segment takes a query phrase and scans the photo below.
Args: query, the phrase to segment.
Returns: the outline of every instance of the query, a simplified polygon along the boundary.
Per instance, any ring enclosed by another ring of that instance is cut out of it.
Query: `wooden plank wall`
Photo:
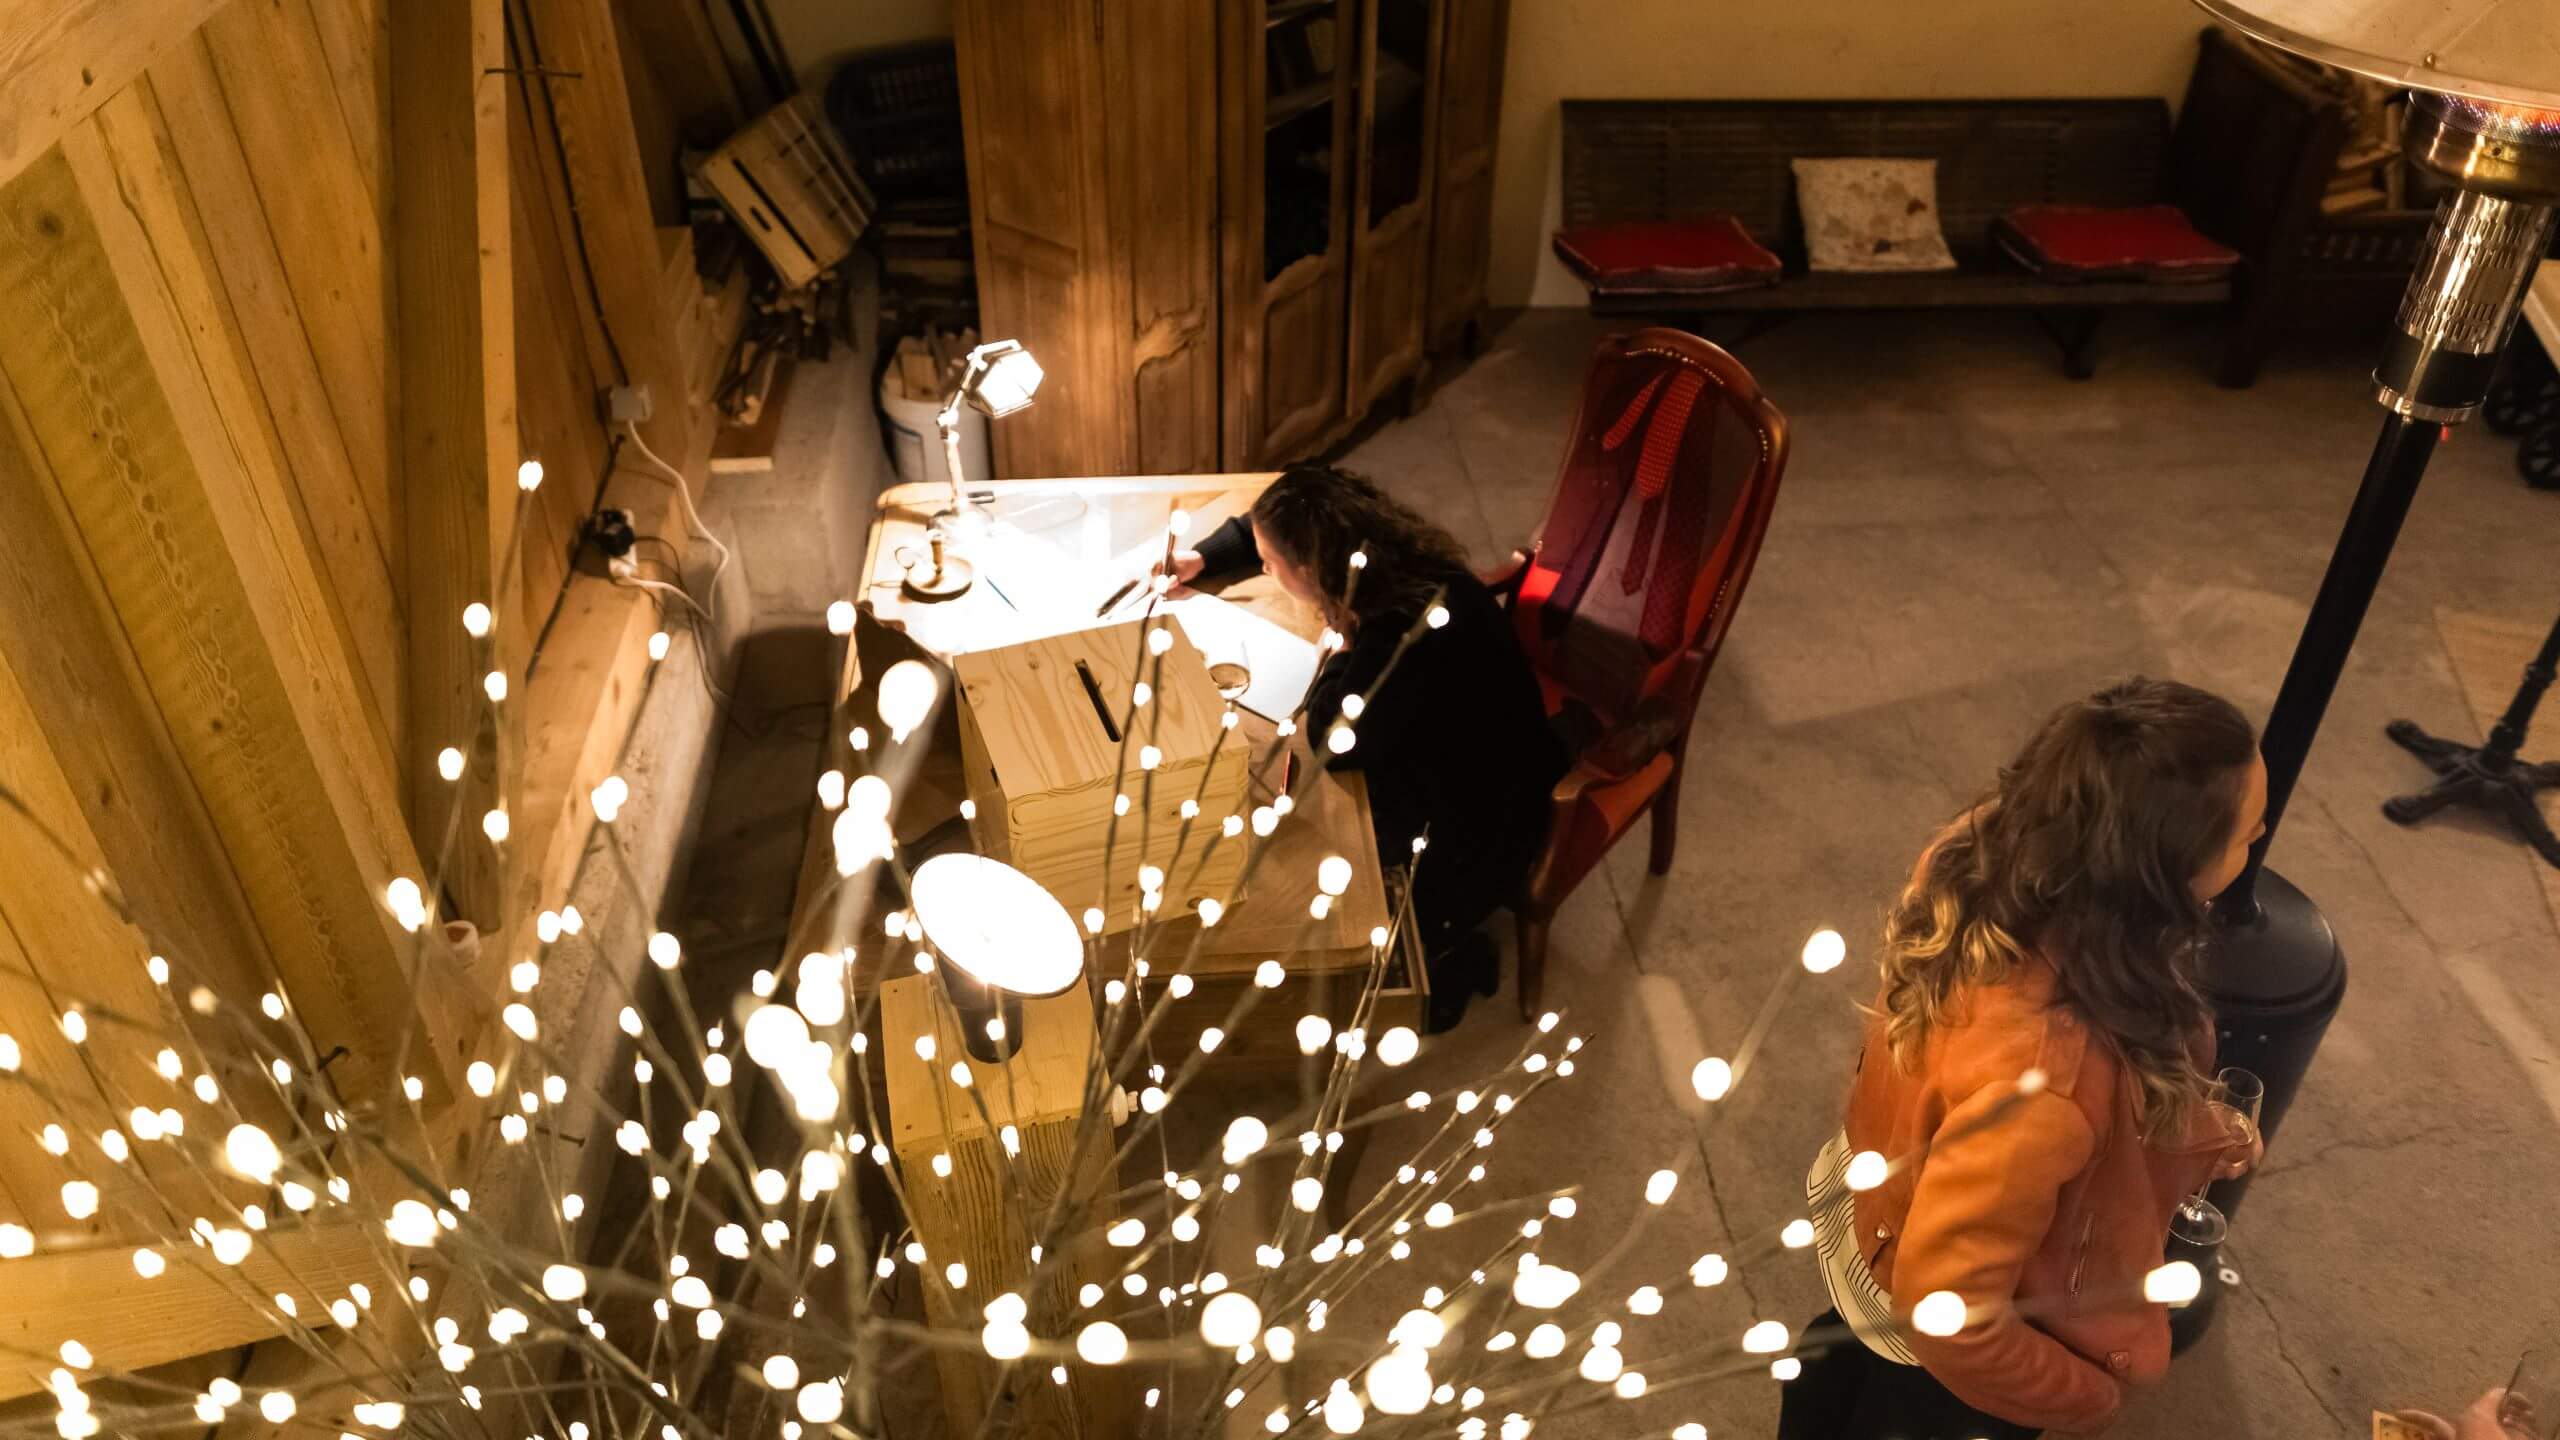
[[[143,969],[155,949],[230,997],[278,989],[348,1094],[383,1095],[397,1055],[442,1098],[489,1023],[467,987],[413,982],[413,946],[381,900],[392,878],[429,879],[414,777],[420,752],[418,636],[461,616],[412,614],[416,494],[405,480],[404,379],[401,286],[400,155],[420,138],[394,126],[394,0],[83,0],[0,12],[0,436],[0,785],[44,816],[49,838],[0,811],[0,1024],[39,1074],[77,1070],[59,1019],[74,997],[148,1016],[168,1003]],[[586,843],[584,794],[618,753],[640,701],[653,599],[569,572],[577,528],[602,493],[684,546],[670,486],[613,475],[596,396],[626,367],[657,386],[663,418],[649,432],[701,487],[713,427],[686,383],[740,323],[744,281],[712,304],[726,327],[679,323],[710,304],[677,258],[691,247],[655,225],[651,173],[683,125],[668,109],[701,58],[618,54],[635,37],[690,32],[664,23],[673,0],[640,0],[652,23],[622,24],[611,0],[504,0],[507,65],[524,64],[515,42],[564,44],[614,89],[569,97],[505,72],[453,71],[473,105],[501,99],[505,148],[464,155],[461,182],[508,195],[503,239],[479,244],[481,280],[503,265],[515,344],[486,321],[480,367],[489,378],[484,451],[510,474],[518,454],[541,458],[549,478],[525,512],[520,575],[494,577],[523,755],[497,793],[522,822],[501,883],[509,914],[564,892]],[[0,1083],[0,1221],[26,1224],[76,1293],[161,1227],[95,1147],[120,1111]],[[267,1333],[254,1311],[196,1316],[182,1297],[95,1347],[107,1365],[154,1364]],[[92,1074],[127,1097],[167,1086],[132,1045],[92,1045]],[[59,1186],[77,1175],[107,1190],[95,1217],[70,1217]],[[493,495],[488,537],[502,555],[518,513]],[[111,874],[134,923],[94,901],[86,881]],[[66,1161],[37,1140],[54,1118],[80,1138]],[[528,678],[528,649],[556,613],[552,658]],[[0,1399],[26,1388],[33,1373],[0,1366]],[[450,282],[473,282],[467,238]]]

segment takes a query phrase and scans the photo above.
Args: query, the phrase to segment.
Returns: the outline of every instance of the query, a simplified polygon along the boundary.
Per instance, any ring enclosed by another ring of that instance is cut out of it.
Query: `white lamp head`
[[[1082,971],[1084,955],[1080,933],[1064,908],[1037,882],[1007,864],[978,855],[953,853],[935,856],[916,868],[909,886],[913,914],[936,949],[953,965],[979,983],[1030,998],[1060,994],[1076,983]]]
[[[999,340],[980,345],[970,352],[968,374],[971,378],[963,383],[963,394],[972,406],[992,417],[1006,416],[1030,405],[1044,377],[1043,370],[1028,350],[1015,340]]]

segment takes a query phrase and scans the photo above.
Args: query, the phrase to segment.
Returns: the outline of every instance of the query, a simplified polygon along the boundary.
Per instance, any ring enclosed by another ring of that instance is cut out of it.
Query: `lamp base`
[[[2259,1127],[2271,1154],[2280,1125],[2343,998],[2347,975],[2343,953],[2325,916],[2311,900],[2275,870],[2262,869],[2255,884],[2255,913],[2218,926],[2205,958],[2201,982],[2215,1014],[2218,1067],[2237,1067],[2257,1075],[2265,1084]],[[2170,1316],[2173,1350],[2184,1350],[2210,1326],[2221,1287],[2218,1249],[2184,1245],[2171,1237],[2165,1258],[2194,1262],[2205,1281],[2197,1301]],[[2216,1182],[2207,1197],[2234,1220],[2252,1176]]]
[[[924,564],[907,568],[901,583],[901,593],[909,599],[927,603],[945,601],[956,598],[970,589],[975,581],[975,567],[966,559],[946,555],[938,565]]]

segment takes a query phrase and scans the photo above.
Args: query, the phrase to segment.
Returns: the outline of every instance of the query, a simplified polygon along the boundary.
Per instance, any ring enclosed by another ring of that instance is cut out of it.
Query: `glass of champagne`
[[[2541,1347],[2523,1353],[2498,1405],[2497,1417],[2501,1425],[2519,1440],[2553,1440],[2560,1435],[2560,1352]]]
[[[2222,1069],[2208,1092],[2208,1106],[2227,1137],[2226,1152],[2251,1150],[2257,1145],[2259,1120],[2264,1098],[2264,1083],[2252,1073],[2235,1067]],[[2171,1218],[2170,1233],[2183,1242],[2203,1249],[2218,1246],[2229,1234],[2229,1222],[2221,1210],[2205,1196],[2214,1179],[2210,1178],[2177,1206]]]

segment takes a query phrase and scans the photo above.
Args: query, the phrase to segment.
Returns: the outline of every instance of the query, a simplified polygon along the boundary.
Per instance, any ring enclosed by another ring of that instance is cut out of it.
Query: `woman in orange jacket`
[[[2227,1130],[2205,1098],[2213,1048],[2211,1017],[2193,974],[2211,899],[2236,877],[2261,829],[2267,781],[2250,724],[2229,702],[2181,683],[2135,678],[2058,709],[2001,772],[1994,790],[1932,843],[1885,925],[1882,980],[1844,1122],[1807,1177],[1819,1249],[1835,1308],[1808,1328],[1841,1337],[1805,1360],[1783,1397],[1780,1440],[2001,1440],[2099,1429],[2114,1418],[2128,1385],[2157,1379],[2169,1358],[2165,1310],[2144,1300],[2144,1276],[2161,1265],[2170,1211],[2202,1181],[2254,1163],[2254,1144]],[[1865,1151],[1898,1163],[1876,1184],[1874,1161],[1850,1164]]]

